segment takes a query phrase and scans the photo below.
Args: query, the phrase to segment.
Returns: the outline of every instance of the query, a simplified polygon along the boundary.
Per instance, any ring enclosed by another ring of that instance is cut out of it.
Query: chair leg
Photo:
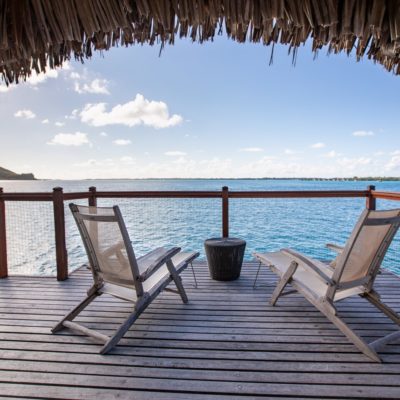
[[[166,264],[173,280],[178,290],[182,300],[184,304],[188,303],[188,298],[182,283],[181,278],[177,272],[171,260],[167,260]]]
[[[369,346],[378,352],[378,351],[382,351],[385,347],[386,345],[394,341],[398,341],[400,338],[400,331],[396,331],[390,334],[389,334],[382,338],[376,340],[369,344]]]
[[[89,295],[83,300],[75,307],[59,322],[51,329],[51,333],[55,333],[63,328],[63,323],[66,321],[71,321],[85,308],[97,297],[101,295],[102,294],[98,292],[94,292]]]
[[[381,301],[379,295],[375,291],[371,291],[371,292],[363,294],[362,297],[364,297],[372,304],[381,311],[392,320],[392,321],[398,325],[400,325],[400,316],[391,308],[385,304]]]
[[[262,264],[260,260],[256,275],[253,285],[253,289],[257,288],[256,287],[257,280],[259,275],[260,269]]]
[[[382,302],[378,293],[373,290],[360,296],[365,298],[372,304],[381,311],[395,323],[395,324],[400,325],[400,318],[399,314],[394,311],[393,309]],[[394,341],[397,341],[400,337],[400,331],[396,331],[394,332],[374,341],[370,343],[370,347],[374,349],[375,351],[379,351],[383,350],[386,345]]]
[[[382,362],[379,356],[369,344],[367,343],[360,337],[340,318],[332,312],[326,310],[324,306],[317,302],[310,302],[317,308],[353,343],[359,350],[374,361],[379,363]]]
[[[123,324],[122,324],[114,334],[104,345],[100,351],[100,354],[105,354],[111,350],[121,339],[140,315],[144,309],[146,307],[142,307],[140,310],[136,310],[130,314]]]
[[[193,265],[193,262],[190,263],[193,276],[195,284],[195,287],[197,290],[198,286],[196,276]]]
[[[280,279],[273,293],[271,298],[270,303],[273,307],[275,305],[279,297],[282,293],[287,284],[289,283],[296,270],[299,264],[294,261],[293,260],[287,270]]]
[[[347,338],[362,352],[373,360],[377,362],[381,362],[381,360],[377,353],[362,339],[352,330],[348,326],[346,323],[336,316],[331,315],[326,317],[334,323]]]

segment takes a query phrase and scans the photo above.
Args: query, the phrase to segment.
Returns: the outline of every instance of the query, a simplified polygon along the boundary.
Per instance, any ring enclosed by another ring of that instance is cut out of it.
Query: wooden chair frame
[[[264,254],[257,253],[253,254],[260,263],[260,267],[263,263],[272,269],[280,278],[270,300],[271,306],[275,305],[279,297],[293,293],[293,290],[284,292],[285,287],[289,284],[321,312],[363,353],[376,362],[382,362],[377,352],[383,349],[385,345],[400,338],[400,330],[368,344],[347,325],[338,315],[338,311],[335,305],[335,294],[339,291],[345,289],[354,289],[361,286],[364,290],[359,295],[367,300],[381,311],[395,323],[400,326],[400,316],[392,309],[381,301],[379,294],[372,288],[379,271],[380,265],[400,225],[400,209],[397,217],[387,218],[370,218],[370,210],[365,210],[356,225],[345,247],[327,243],[327,247],[343,255],[338,263],[336,259],[329,265],[333,273],[331,277],[319,268],[315,261],[291,249],[282,249],[281,253],[287,256],[290,264],[284,273],[268,260],[268,253]],[[391,224],[386,235],[380,245],[369,267],[368,272],[364,278],[348,282],[341,283],[341,279],[355,242],[363,226],[370,225],[378,226]],[[320,280],[328,286],[325,297],[319,297],[305,284],[294,277],[299,264],[311,273],[316,273]]]
[[[94,215],[80,213],[77,205],[70,203],[70,208],[75,219],[87,253],[94,281],[85,298],[75,307],[59,322],[52,329],[53,334],[65,327],[93,338],[105,344],[100,351],[102,355],[108,352],[115,346],[150,303],[164,290],[171,291],[180,295],[183,303],[187,303],[188,299],[180,276],[181,272],[190,264],[194,275],[192,262],[200,254],[196,252],[188,253],[180,263],[174,266],[173,257],[179,253],[181,249],[177,247],[169,249],[157,249],[140,258],[141,261],[148,259],[152,256],[152,261],[144,272],[140,273],[138,265],[124,221],[118,206],[113,206],[114,215]],[[131,284],[136,294],[136,298],[131,298],[123,294],[110,293],[107,289],[106,284],[99,275],[100,265],[89,233],[84,223],[85,220],[107,222],[117,222],[123,238],[123,243],[108,250],[110,252],[117,252],[125,248],[131,269],[133,279]],[[109,337],[72,321],[92,302],[104,292],[134,303],[133,310],[113,335]],[[169,275],[164,276],[150,291],[144,292],[143,283],[164,265],[168,268]],[[177,290],[166,288],[173,280]]]

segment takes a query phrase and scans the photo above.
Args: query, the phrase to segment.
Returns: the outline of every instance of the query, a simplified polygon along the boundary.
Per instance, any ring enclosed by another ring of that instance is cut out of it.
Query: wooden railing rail
[[[88,199],[88,202],[89,206],[93,207],[97,206],[97,192],[96,187],[92,187],[94,186],[90,187],[89,186],[89,191],[90,195]]]
[[[4,201],[52,201],[53,197],[53,193],[37,193],[31,192],[27,193],[22,192],[18,193],[3,193],[1,196]]]
[[[229,198],[352,198],[356,197],[360,198],[365,197],[369,195],[369,190],[351,190],[343,191],[337,190],[335,191],[229,191]]]
[[[0,188],[0,278],[5,278],[8,276],[7,253],[6,228],[6,217],[5,202],[3,198],[3,190],[4,189]]]
[[[97,191],[93,187],[94,191],[82,192],[64,192],[63,197],[64,201],[71,200],[95,198],[222,198],[224,191]],[[371,192],[367,190],[343,190],[321,191],[230,191],[226,189],[229,198],[344,198],[367,197]],[[4,201],[53,201],[53,193],[45,193],[19,192],[17,193],[3,193],[1,196]],[[378,197],[385,198],[387,197],[381,197],[385,194],[395,197],[396,193],[384,192],[373,192],[374,196],[378,193]],[[398,200],[400,200],[400,193],[398,193]]]
[[[376,199],[373,195],[373,191],[375,190],[375,186],[371,185],[367,188],[368,193],[366,199],[366,208],[369,210],[375,210],[376,208]]]
[[[66,192],[68,193],[63,193],[64,201],[73,200],[85,199],[89,199],[91,197],[91,193],[89,192]]]
[[[222,196],[221,191],[115,191],[96,191],[96,198],[221,198]]]
[[[387,200],[400,201],[400,192],[385,192],[373,190],[372,192],[372,196],[376,199],[383,199]]]
[[[376,199],[382,199],[400,201],[400,192],[388,192],[376,191],[374,186],[368,186],[367,190],[356,190],[282,191],[229,191],[228,187],[224,186],[221,191],[99,191],[94,187],[90,187],[87,192],[63,192],[62,188],[54,188],[52,192],[30,192],[4,193],[0,187],[0,278],[8,277],[6,233],[6,201],[53,201],[57,269],[57,280],[63,280],[68,278],[68,256],[66,248],[64,202],[88,198],[88,206],[96,206],[98,198],[191,198],[195,199],[216,198],[221,198],[222,224],[222,237],[229,237],[229,199],[237,199],[300,198],[366,198],[366,208],[372,210],[376,209]]]
[[[68,278],[68,255],[66,245],[65,218],[63,189],[60,186],[53,189],[53,203],[54,219],[55,241],[56,253],[57,275],[57,280],[64,280]]]
[[[229,190],[227,186],[222,187],[222,237],[227,238],[225,237],[229,237]]]

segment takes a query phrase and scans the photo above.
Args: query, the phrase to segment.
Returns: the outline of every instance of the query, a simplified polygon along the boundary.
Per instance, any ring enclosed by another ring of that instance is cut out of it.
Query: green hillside
[[[18,174],[4,168],[0,167],[0,180],[35,180],[35,178],[33,174],[32,173],[28,173]]]

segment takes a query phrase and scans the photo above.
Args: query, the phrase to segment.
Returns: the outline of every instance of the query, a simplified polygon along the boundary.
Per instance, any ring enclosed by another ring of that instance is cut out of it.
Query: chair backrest
[[[143,288],[141,282],[137,279],[139,276],[139,271],[135,255],[131,245],[131,241],[118,206],[110,207],[92,207],[70,204],[70,208],[77,224],[88,256],[93,276],[95,282],[103,281],[122,286],[135,287],[138,296],[143,295]]]
[[[364,210],[359,219],[341,254],[337,256],[335,271],[332,278],[336,282],[340,284],[354,282],[355,284],[358,282],[365,285],[371,284],[375,278],[377,274],[382,261],[400,225],[400,209],[378,211]]]

